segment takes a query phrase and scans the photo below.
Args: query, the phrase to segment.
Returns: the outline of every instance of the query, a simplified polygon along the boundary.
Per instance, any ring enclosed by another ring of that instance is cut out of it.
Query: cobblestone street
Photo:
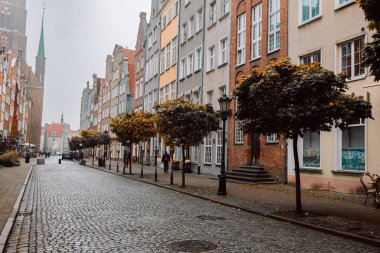
[[[208,241],[216,246],[209,252],[379,252],[378,248],[318,232],[305,228],[258,216],[145,184],[65,161],[59,166],[54,158],[48,160],[45,166],[36,166],[32,174],[20,210],[5,252],[173,252],[179,252],[170,246],[172,243],[190,240]]]

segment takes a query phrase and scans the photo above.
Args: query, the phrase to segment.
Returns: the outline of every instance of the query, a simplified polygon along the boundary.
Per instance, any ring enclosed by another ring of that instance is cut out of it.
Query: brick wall
[[[267,53],[268,31],[268,10],[269,0],[243,0],[241,1],[231,1],[231,46],[230,59],[231,63],[230,76],[230,96],[232,96],[237,80],[243,75],[249,73],[250,70],[256,67],[265,67],[269,61],[278,59],[287,56],[288,52],[287,50],[288,18],[288,0],[281,0],[280,15],[281,19],[280,28],[280,50],[271,53]],[[285,141],[282,137],[278,144],[266,144],[266,136],[260,136],[260,164],[264,166],[273,177],[285,177],[286,159],[286,148]],[[247,134],[244,138],[244,144],[239,145],[235,144],[235,121],[233,116],[236,110],[236,104],[234,100],[231,105],[232,114],[229,127],[228,164],[228,168],[231,169],[244,165],[250,164],[252,159],[251,144],[251,135]],[[262,4],[262,39],[261,48],[262,46],[261,58],[251,61],[252,16],[252,7],[261,2]],[[237,17],[246,12],[246,47],[245,64],[236,68],[237,60]]]

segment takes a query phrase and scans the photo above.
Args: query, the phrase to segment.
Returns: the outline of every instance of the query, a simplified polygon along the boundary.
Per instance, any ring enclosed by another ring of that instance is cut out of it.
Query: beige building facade
[[[298,17],[289,19],[289,55],[295,64],[308,64],[314,62],[319,62],[321,66],[336,73],[346,72],[350,77],[348,81],[349,93],[353,93],[357,96],[362,96],[373,104],[373,116],[376,120],[369,120],[356,119],[350,126],[348,130],[343,131],[333,128],[331,132],[307,133],[298,143],[301,171],[301,179],[302,187],[308,188],[315,187],[321,187],[342,192],[355,192],[361,188],[359,176],[366,172],[380,174],[380,158],[379,154],[380,144],[378,140],[380,132],[380,84],[374,82],[373,77],[369,76],[369,71],[360,63],[365,43],[371,41],[373,33],[368,30],[364,15],[356,1],[350,0],[332,0],[310,1],[293,0],[289,2],[289,17]],[[288,140],[288,176],[289,182],[294,182],[294,161],[292,149],[292,141]]]

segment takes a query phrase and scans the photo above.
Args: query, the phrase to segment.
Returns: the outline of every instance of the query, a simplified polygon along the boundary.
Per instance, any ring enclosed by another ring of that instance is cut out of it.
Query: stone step
[[[233,171],[231,172],[227,172],[226,175],[231,176],[240,176],[250,178],[265,178],[270,177],[270,175],[264,171],[265,172],[260,173],[248,172],[250,173],[239,172]]]
[[[261,182],[251,182],[238,180],[230,179],[227,178],[228,183],[229,182],[243,184],[257,185],[262,184],[276,184],[276,182],[275,181]]]
[[[260,178],[252,178],[248,177],[240,176],[227,175],[227,179],[229,180],[233,180],[247,182],[259,183],[264,182],[274,182],[274,179],[270,177]]]
[[[268,173],[264,170],[254,169],[246,169],[240,168],[238,169],[233,169],[232,172],[245,173],[263,174]]]
[[[240,166],[239,168],[244,169],[252,169],[265,170],[262,166],[256,165],[242,165],[244,166]]]

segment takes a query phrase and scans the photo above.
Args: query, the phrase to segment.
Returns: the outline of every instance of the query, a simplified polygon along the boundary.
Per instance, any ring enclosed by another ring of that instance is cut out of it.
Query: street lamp
[[[231,100],[225,93],[223,96],[218,99],[221,111],[221,115],[223,123],[222,142],[222,155],[221,168],[221,172],[219,176],[219,182],[218,195],[222,196],[226,196],[227,195],[226,186],[225,163],[225,126],[226,122],[229,112],[230,108]]]
[[[158,147],[156,145],[155,152],[155,182],[157,182],[157,168],[158,166],[157,162],[157,158],[159,151]]]
[[[170,180],[170,184],[173,185],[173,160],[174,152],[175,152],[174,148],[172,148],[170,149],[171,161],[171,171]]]

